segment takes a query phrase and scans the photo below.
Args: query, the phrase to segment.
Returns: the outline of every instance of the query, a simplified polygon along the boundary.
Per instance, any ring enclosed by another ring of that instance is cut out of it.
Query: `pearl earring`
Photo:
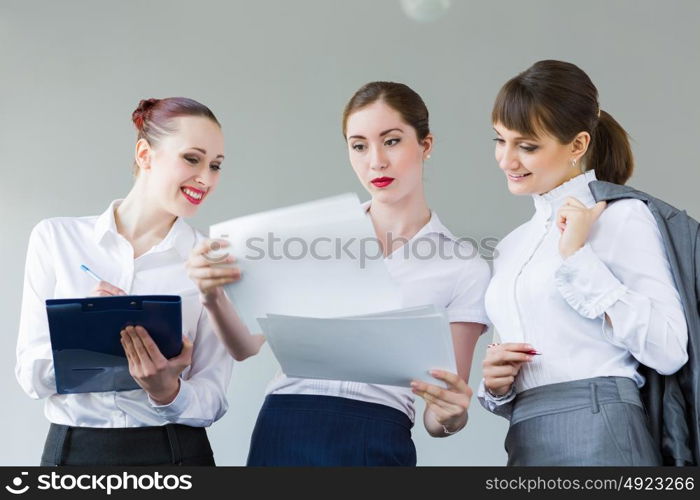
[[[429,160],[431,157],[431,155],[429,154],[426,155],[426,160]]]

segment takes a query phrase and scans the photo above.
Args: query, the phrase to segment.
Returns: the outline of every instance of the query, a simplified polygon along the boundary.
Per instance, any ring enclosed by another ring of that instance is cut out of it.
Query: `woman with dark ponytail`
[[[220,124],[207,107],[189,98],[143,99],[131,116],[138,133],[134,154],[134,184],[125,198],[113,201],[100,216],[48,218],[38,223],[31,233],[27,255],[15,374],[24,391],[33,399],[45,399],[45,414],[51,423],[40,465],[215,465],[205,428],[223,416],[227,408],[226,393],[232,367],[231,360],[211,328],[194,283],[188,278],[184,264],[193,248],[202,245],[205,237],[182,219],[195,214],[200,204],[213,192],[219,180],[224,144]],[[124,295],[181,295],[183,348],[178,356],[166,360],[143,326],[125,327],[120,338],[129,364],[129,372],[142,389],[122,391],[57,394],[45,299]],[[84,263],[104,280],[96,284],[88,274],[80,270]]]
[[[492,111],[496,160],[505,175],[510,193],[534,197],[535,215],[500,241],[492,279],[486,294],[486,309],[503,343],[490,345],[483,365],[484,377],[477,396],[484,407],[511,420],[506,442],[509,465],[661,465],[661,455],[650,434],[639,392],[645,381],[639,371],[640,363],[666,375],[676,372],[687,361],[687,324],[658,227],[645,202],[629,198],[610,205],[595,201],[588,184],[596,179],[624,185],[633,172],[633,159],[627,134],[612,116],[600,109],[597,90],[587,75],[574,64],[551,60],[538,62],[506,83],[498,94]]]

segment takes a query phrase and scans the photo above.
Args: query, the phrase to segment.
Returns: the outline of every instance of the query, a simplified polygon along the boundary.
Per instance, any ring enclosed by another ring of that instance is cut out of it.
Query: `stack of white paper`
[[[415,379],[437,382],[427,372],[433,368],[456,372],[452,343],[448,321],[444,314],[432,305],[419,308],[413,308],[372,315],[325,319],[271,314],[259,319],[267,339],[285,374],[294,377],[345,380],[368,383],[407,386]]]
[[[246,216],[211,226],[209,237],[228,240],[230,246],[227,250],[237,258],[236,265],[242,269],[242,280],[227,286],[226,291],[242,319],[252,331],[260,331],[256,319],[269,313],[318,317],[332,317],[380,312],[401,307],[400,291],[390,276],[381,256],[381,251],[370,220],[362,210],[356,194],[346,194],[340,196]]]
[[[406,386],[414,379],[432,380],[427,371],[438,368],[456,372],[449,324],[444,314],[433,305],[401,309],[401,294],[384,264],[380,246],[369,218],[363,211],[356,195],[348,194],[247,216],[214,225],[210,229],[210,237],[229,241],[228,251],[235,256],[243,278],[225,288],[240,316],[252,332],[263,331],[284,372],[290,377],[317,378]]]

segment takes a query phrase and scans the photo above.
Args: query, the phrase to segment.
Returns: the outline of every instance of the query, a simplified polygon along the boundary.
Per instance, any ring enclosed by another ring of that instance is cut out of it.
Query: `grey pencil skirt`
[[[625,377],[597,377],[542,386],[524,391],[515,398],[510,426],[505,443],[509,466],[653,466],[662,465],[661,455],[649,432],[645,411],[639,396],[639,391],[634,381]]]

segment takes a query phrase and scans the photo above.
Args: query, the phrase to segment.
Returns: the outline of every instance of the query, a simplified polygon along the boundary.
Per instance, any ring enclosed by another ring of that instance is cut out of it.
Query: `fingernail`
[[[413,388],[417,387],[419,385],[415,382],[411,382],[410,385]]]

